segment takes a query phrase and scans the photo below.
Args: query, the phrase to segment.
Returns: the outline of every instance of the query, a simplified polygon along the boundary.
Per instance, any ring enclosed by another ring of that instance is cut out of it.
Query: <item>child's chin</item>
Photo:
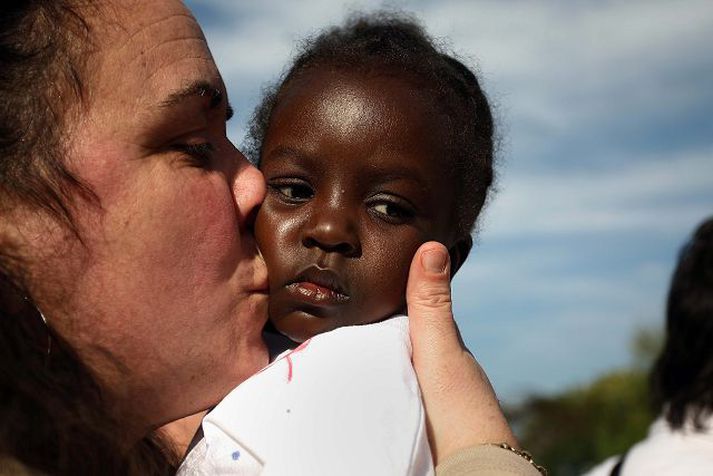
[[[278,317],[270,317],[270,322],[276,331],[296,343],[301,343],[316,335],[332,330],[331,319],[312,315],[303,311],[294,312]]]

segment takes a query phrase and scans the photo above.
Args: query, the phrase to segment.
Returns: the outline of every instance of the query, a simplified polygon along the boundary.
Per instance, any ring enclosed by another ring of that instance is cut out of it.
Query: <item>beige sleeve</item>
[[[0,476],[40,476],[44,473],[36,472],[31,470],[15,459],[10,456],[0,454]]]
[[[524,458],[511,451],[492,445],[482,445],[461,450],[440,463],[436,469],[436,476],[497,476],[501,475],[522,476],[541,476],[538,470]]]

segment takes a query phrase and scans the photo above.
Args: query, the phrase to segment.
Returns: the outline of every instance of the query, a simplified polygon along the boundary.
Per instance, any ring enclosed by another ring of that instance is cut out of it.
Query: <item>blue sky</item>
[[[243,141],[245,125],[260,96],[261,86],[276,78],[293,53],[295,41],[328,25],[339,23],[349,11],[397,8],[416,14],[431,33],[478,70],[485,89],[494,104],[501,139],[497,191],[483,216],[475,250],[454,281],[455,311],[465,340],[488,372],[501,398],[510,403],[531,392],[547,393],[582,384],[604,371],[630,362],[629,341],[636,328],[661,326],[665,294],[678,249],[695,226],[713,211],[713,39],[713,3],[706,1],[503,1],[429,0],[390,2],[192,0],[188,2],[203,27],[237,113],[228,132],[237,145]]]

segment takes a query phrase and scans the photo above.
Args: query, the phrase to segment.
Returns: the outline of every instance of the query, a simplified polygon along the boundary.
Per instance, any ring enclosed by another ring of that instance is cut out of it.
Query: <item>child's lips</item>
[[[349,300],[349,296],[336,291],[327,287],[321,286],[312,282],[299,281],[285,286],[292,295],[316,305],[334,305],[343,303]]]
[[[349,301],[350,297],[342,285],[339,276],[334,272],[328,269],[324,269],[317,266],[310,266],[299,274],[296,279],[289,283],[285,286],[289,293],[300,300],[314,305],[321,306],[339,305]]]

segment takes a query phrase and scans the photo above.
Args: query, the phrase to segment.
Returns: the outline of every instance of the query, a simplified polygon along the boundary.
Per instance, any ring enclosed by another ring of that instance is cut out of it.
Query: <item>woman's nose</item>
[[[349,257],[355,257],[361,254],[361,244],[353,219],[349,212],[342,208],[331,205],[321,205],[315,204],[311,217],[303,230],[302,245],[308,248],[316,247],[328,252],[339,253]]]
[[[244,155],[236,149],[236,151],[239,156],[237,170],[233,186],[237,212],[239,221],[239,226],[241,231],[248,227],[252,227],[258,210],[266,195],[266,186],[262,173],[248,161]]]

